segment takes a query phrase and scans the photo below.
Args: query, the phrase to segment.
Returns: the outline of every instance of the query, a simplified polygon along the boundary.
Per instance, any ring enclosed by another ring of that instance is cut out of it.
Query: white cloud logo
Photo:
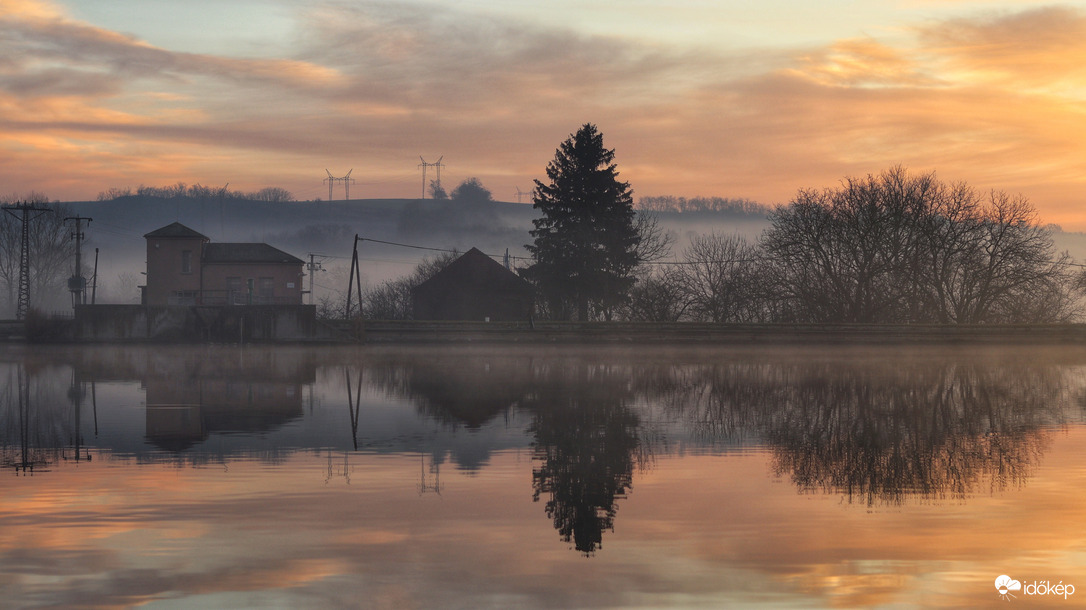
[[[995,586],[1000,596],[1005,600],[1009,601],[1009,597],[1017,597],[1010,593],[1012,591],[1019,591],[1023,588],[1020,582],[1012,579],[1006,575],[1001,575],[995,579]]]

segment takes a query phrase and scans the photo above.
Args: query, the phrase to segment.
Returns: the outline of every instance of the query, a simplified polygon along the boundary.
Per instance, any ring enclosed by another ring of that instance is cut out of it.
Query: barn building
[[[413,317],[417,320],[526,321],[530,319],[533,309],[534,291],[532,286],[517,275],[476,248],[472,248],[429,279],[412,289]]]
[[[303,296],[304,261],[264,243],[210,243],[209,238],[180,223],[176,222],[144,235],[147,241],[147,276],[142,298],[143,305],[301,305]]]

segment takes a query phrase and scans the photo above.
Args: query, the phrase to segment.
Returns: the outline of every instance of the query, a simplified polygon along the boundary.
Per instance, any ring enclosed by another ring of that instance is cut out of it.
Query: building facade
[[[147,276],[142,301],[146,305],[301,305],[303,300],[304,261],[267,244],[259,243],[210,243],[210,239],[182,224],[176,222],[144,235],[147,242]]]

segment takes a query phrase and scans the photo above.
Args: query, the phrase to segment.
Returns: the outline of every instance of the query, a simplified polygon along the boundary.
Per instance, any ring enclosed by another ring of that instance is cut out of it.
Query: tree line
[[[161,187],[141,185],[134,190],[130,187],[114,187],[99,193],[97,197],[97,201],[112,201],[132,197],[144,197],[164,199],[233,200],[238,200],[272,202],[288,202],[295,201],[294,195],[288,190],[278,187],[267,187],[256,191],[246,192],[235,190],[229,190],[227,186],[221,187],[206,186],[198,183],[190,185],[183,182],[179,182],[173,185]]]
[[[673,264],[644,270],[627,301],[630,320],[699,320],[717,322],[914,323],[1056,323],[1077,320],[1082,315],[1083,274],[1068,254],[1055,251],[1051,230],[1039,224],[1034,207],[1023,197],[996,191],[982,193],[966,184],[941,182],[934,173],[913,175],[898,166],[876,175],[845,179],[837,188],[800,191],[790,203],[776,207],[769,216],[770,226],[757,241],[748,241],[738,236],[713,233],[696,237]]]

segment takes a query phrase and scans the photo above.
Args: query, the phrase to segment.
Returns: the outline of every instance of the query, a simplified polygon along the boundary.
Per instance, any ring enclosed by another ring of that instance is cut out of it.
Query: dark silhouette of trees
[[[183,182],[179,182],[173,185],[162,187],[140,185],[135,191],[128,187],[113,187],[96,195],[98,201],[111,201],[133,197],[160,199],[221,200],[242,200],[272,202],[288,202],[295,201],[295,197],[289,190],[279,187],[268,187],[248,193],[215,186],[206,186],[198,183],[190,185]]]
[[[776,208],[762,243],[786,309],[796,321],[837,322],[939,322],[946,323],[1063,322],[1076,315],[1073,275],[1069,269],[1070,256],[1056,254],[1050,232],[1038,224],[1034,210],[1026,199],[993,190],[986,199],[966,184],[948,184],[938,181],[933,173],[914,175],[896,166],[876,176],[845,179],[837,189],[802,190],[790,204]]]
[[[682,256],[683,264],[678,267],[678,288],[687,301],[690,317],[697,320],[716,322],[756,322],[762,319],[760,284],[761,251],[738,235],[724,235],[713,233],[694,237]]]
[[[362,316],[371,319],[411,319],[413,311],[411,291],[414,287],[431,278],[459,256],[459,252],[449,252],[426,258],[416,266],[415,270],[409,275],[388,281],[364,291],[362,299]],[[346,299],[345,293],[342,298]]]
[[[471,203],[480,203],[492,201],[492,193],[482,185],[478,178],[473,177],[467,179],[462,182],[449,194],[449,198],[456,202]]]
[[[642,322],[675,322],[684,318],[690,302],[684,293],[679,269],[670,265],[650,269],[638,275],[636,283],[630,292],[629,299],[624,311],[625,319]]]
[[[602,136],[593,124],[586,124],[562,143],[547,168],[548,185],[536,180],[532,205],[543,214],[533,221],[535,228],[530,232],[535,242],[526,246],[536,262],[523,271],[524,276],[537,286],[552,316],[559,319],[588,320],[593,313],[609,316],[625,301],[634,281],[633,273],[638,263],[638,249],[640,241],[629,184],[618,180],[613,150],[604,148]]]
[[[436,180],[430,180],[429,191],[431,199],[438,200],[448,200],[449,196],[444,187],[439,184]]]

